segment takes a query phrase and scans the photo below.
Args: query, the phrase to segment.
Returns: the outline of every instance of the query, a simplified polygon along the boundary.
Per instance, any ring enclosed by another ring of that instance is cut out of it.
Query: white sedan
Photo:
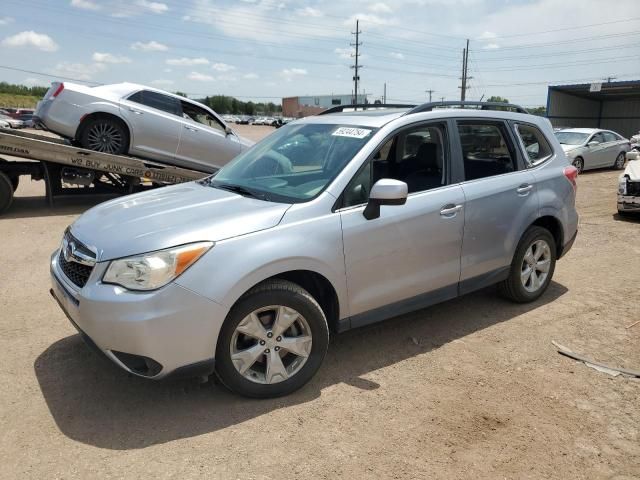
[[[565,153],[568,158],[580,173],[585,170],[600,168],[608,168],[623,169],[625,164],[625,155],[630,149],[629,140],[612,131],[589,128],[572,128],[556,131],[555,134]]]
[[[54,82],[36,109],[35,122],[87,149],[114,154],[129,154],[187,168],[208,172],[215,171],[252,145],[251,141],[241,138],[213,111],[204,105],[180,96],[149,87],[128,83],[89,87],[75,84]]]

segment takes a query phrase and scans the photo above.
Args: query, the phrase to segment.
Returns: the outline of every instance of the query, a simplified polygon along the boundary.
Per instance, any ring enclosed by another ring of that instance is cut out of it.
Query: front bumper
[[[80,289],[68,280],[58,266],[58,250],[51,256],[51,292],[69,319],[87,343],[117,365],[130,373],[148,378],[160,379],[172,374],[182,374],[190,372],[201,374],[211,373],[218,334],[227,313],[225,308],[214,302],[174,283],[152,292],[132,292],[115,285],[102,284],[99,280],[107,267],[107,263],[98,263],[85,286]],[[145,369],[135,368],[146,359],[153,368]]]
[[[619,194],[617,198],[617,208],[619,212],[640,212],[640,196],[621,195]]]

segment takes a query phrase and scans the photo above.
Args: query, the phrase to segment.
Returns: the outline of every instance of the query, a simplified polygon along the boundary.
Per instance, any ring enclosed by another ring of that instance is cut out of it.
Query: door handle
[[[441,210],[440,211],[440,215],[444,217],[450,218],[455,216],[463,207],[462,205],[446,204],[448,205],[443,206]]]
[[[529,184],[522,184],[517,188],[517,192],[519,196],[524,196],[528,195],[531,190],[533,189],[533,185]]]
[[[184,124],[184,128],[190,131],[194,132],[198,132],[198,128],[197,130],[196,128],[185,125]]]
[[[133,113],[138,115],[142,115],[143,113],[143,112],[138,110],[132,109],[130,107],[129,111]]]

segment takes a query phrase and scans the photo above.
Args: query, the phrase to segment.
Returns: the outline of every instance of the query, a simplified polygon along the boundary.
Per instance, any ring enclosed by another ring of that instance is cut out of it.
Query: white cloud
[[[345,26],[355,26],[357,20],[359,20],[361,25],[365,24],[369,27],[384,26],[389,26],[397,24],[396,20],[392,18],[383,18],[377,15],[373,14],[362,13],[353,15],[343,22]]]
[[[138,41],[133,43],[130,47],[133,50],[148,51],[146,52],[155,51],[168,51],[168,46],[158,42],[152,40],[146,43]]]
[[[158,79],[151,81],[151,84],[155,86],[161,87],[165,87],[170,86],[174,84],[174,81],[167,79]]]
[[[406,59],[405,58],[405,57],[402,53],[396,52],[391,52],[389,55],[393,58],[400,60]]]
[[[77,8],[87,10],[93,10],[95,11],[100,10],[100,6],[92,1],[90,0],[71,0],[70,5]]]
[[[304,76],[308,74],[307,70],[302,68],[290,68],[288,69],[283,69],[280,73],[280,74],[285,80],[289,82],[290,81],[295,77],[300,76]]]
[[[250,73],[243,75],[243,78],[249,80],[255,80],[259,78],[259,76],[255,73]]]
[[[172,71],[173,70],[169,68],[165,68],[163,71],[166,73],[171,73]]]
[[[494,43],[491,43],[484,45],[482,48],[486,50],[488,50],[497,49],[501,47],[498,44]]]
[[[478,38],[481,40],[489,40],[494,39],[497,37],[496,33],[489,31],[484,31]]]
[[[355,52],[352,48],[337,48],[333,51],[342,59],[351,59]]]
[[[115,55],[108,53],[95,52],[92,56],[92,61],[99,63],[121,64],[124,63],[131,63],[131,59],[125,56]]]
[[[33,47],[43,51],[50,52],[56,51],[59,48],[52,38],[45,34],[37,33],[33,31],[24,31],[4,39],[0,44],[6,47]]]
[[[228,64],[222,63],[214,63],[211,68],[214,70],[221,72],[227,72],[232,71],[236,69],[236,67]]]
[[[208,65],[209,61],[205,58],[201,57],[195,58],[184,57],[180,58],[170,59],[166,60],[166,65],[179,66],[187,66],[204,65]]]
[[[375,13],[391,13],[392,11],[391,6],[390,8],[387,4],[380,2],[372,4],[367,8],[371,11]]]
[[[298,16],[307,17],[321,17],[323,16],[323,12],[317,9],[307,6],[307,7],[299,9],[298,8],[295,12]]]
[[[88,64],[65,62],[61,62],[56,65],[53,70],[56,75],[64,76],[74,78],[80,80],[91,80],[95,74],[103,71],[107,68],[105,65],[100,63]]]
[[[38,86],[46,84],[46,82],[32,77],[27,77],[23,82],[23,84],[30,87],[34,86]]]
[[[14,18],[10,17],[0,17],[0,26],[8,25],[9,24],[14,22]]]
[[[186,77],[190,80],[206,82],[204,81],[213,81],[215,77],[197,72],[193,71]]]
[[[157,2],[146,0],[138,0],[134,3],[138,6],[153,13],[158,14],[162,14],[168,11],[169,7],[164,3]]]

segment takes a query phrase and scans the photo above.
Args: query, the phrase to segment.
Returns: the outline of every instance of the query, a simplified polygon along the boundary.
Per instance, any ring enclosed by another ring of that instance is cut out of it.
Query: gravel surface
[[[92,204],[85,201],[61,204],[50,210],[45,204],[43,183],[22,179],[13,208],[0,219],[0,478],[262,478],[414,478],[623,479],[640,478],[640,381],[603,374],[555,352],[552,339],[595,360],[616,366],[640,370],[640,325],[625,328],[640,318],[640,219],[623,219],[614,214],[617,171],[588,172],[579,178],[580,233],[572,251],[558,263],[554,280],[546,294],[534,304],[516,305],[500,299],[493,287],[428,309],[334,337],[325,363],[311,384],[289,397],[264,401],[242,399],[211,383],[200,385],[193,381],[151,382],[131,377],[101,360],[84,345],[49,293],[49,255],[58,245],[65,227]],[[267,127],[242,127],[239,133],[257,138],[273,130]]]

